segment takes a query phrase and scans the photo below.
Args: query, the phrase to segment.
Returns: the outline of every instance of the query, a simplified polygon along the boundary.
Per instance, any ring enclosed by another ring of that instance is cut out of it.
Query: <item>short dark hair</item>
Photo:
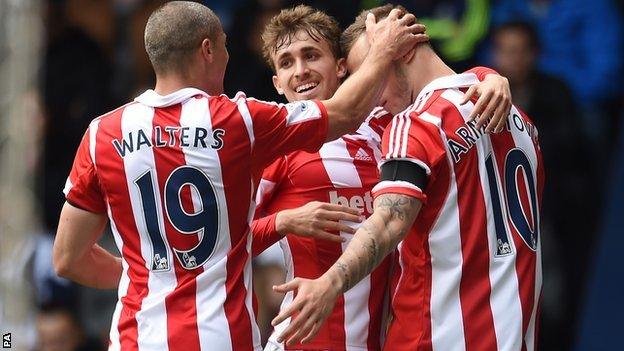
[[[312,38],[317,41],[325,38],[335,58],[338,59],[342,57],[339,42],[341,33],[339,25],[335,19],[321,11],[317,10],[305,5],[299,5],[293,8],[283,10],[278,14],[272,18],[265,28],[262,34],[263,46],[263,56],[271,68],[275,71],[275,63],[272,59],[272,55],[281,47],[289,45],[297,32],[304,31]]]
[[[156,73],[170,72],[182,69],[186,64],[190,53],[200,45],[206,37],[214,43],[221,30],[221,24],[215,13],[209,8],[201,4],[189,1],[172,1],[161,6],[150,15],[145,28],[144,38],[146,51]]]
[[[511,21],[502,24],[495,28],[493,32],[493,38],[496,38],[501,32],[508,31],[518,31],[522,32],[527,36],[531,49],[538,51],[540,48],[540,43],[539,36],[536,30],[532,24],[528,22],[524,21]]]
[[[390,4],[385,5],[362,11],[356,18],[354,22],[342,33],[340,40],[340,46],[344,55],[347,55],[355,43],[362,34],[366,32],[366,18],[369,13],[373,13],[377,21],[387,17],[393,9],[399,9],[405,14],[409,12],[402,6]]]

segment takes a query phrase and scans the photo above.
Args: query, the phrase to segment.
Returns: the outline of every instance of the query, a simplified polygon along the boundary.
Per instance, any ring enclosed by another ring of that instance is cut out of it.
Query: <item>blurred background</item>
[[[542,214],[542,235],[544,278],[539,339],[542,350],[621,350],[624,327],[624,262],[618,249],[624,248],[624,93],[621,87],[624,71],[624,3],[614,0],[417,0],[392,2],[407,7],[426,25],[435,49],[457,73],[476,65],[490,66],[509,79],[514,102],[531,116],[539,130],[547,177]],[[106,347],[116,292],[87,289],[55,276],[51,264],[51,248],[63,199],[62,190],[79,142],[90,120],[134,98],[155,82],[143,44],[143,28],[150,13],[164,1],[126,0],[0,0],[0,333],[12,333],[13,348],[27,350],[102,350]],[[262,59],[260,34],[266,21],[282,8],[304,3],[326,11],[346,27],[360,10],[385,3],[377,0],[309,1],[265,0],[203,1],[218,13],[228,37],[230,60],[226,76],[226,92],[229,96],[240,90],[259,99],[282,101],[271,85],[271,71]],[[282,298],[260,288],[282,279],[279,260],[269,256],[256,261],[256,283],[261,307],[259,321],[267,338],[267,317],[274,314]],[[107,233],[101,244],[116,253],[111,235]]]

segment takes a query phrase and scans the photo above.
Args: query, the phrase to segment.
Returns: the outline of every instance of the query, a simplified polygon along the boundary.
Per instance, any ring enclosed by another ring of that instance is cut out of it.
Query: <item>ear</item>
[[[341,58],[337,60],[337,76],[339,79],[343,79],[347,74],[346,60],[345,58]]]
[[[283,89],[282,89],[277,76],[275,75],[272,76],[272,81],[275,88],[279,95],[284,95],[284,93]]]
[[[213,45],[209,39],[207,38],[206,38],[202,40],[200,48],[200,51],[203,58],[210,63],[212,63],[214,59],[213,52]]]

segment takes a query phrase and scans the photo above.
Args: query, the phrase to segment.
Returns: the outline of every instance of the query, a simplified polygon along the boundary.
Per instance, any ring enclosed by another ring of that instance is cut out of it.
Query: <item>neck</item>
[[[416,50],[413,59],[409,62],[407,70],[407,76],[413,101],[427,84],[436,79],[442,77],[455,74],[455,72],[443,62],[438,55],[434,52],[432,48],[427,45],[421,45],[414,50]]]
[[[209,92],[209,87],[205,84],[203,84],[192,77],[198,75],[188,75],[177,73],[169,73],[165,74],[157,74],[155,87],[154,91],[160,95],[167,95],[179,90],[185,88],[193,87],[204,91]]]

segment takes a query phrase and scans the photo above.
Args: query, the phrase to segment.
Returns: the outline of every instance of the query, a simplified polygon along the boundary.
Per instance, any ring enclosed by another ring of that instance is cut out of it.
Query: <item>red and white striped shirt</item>
[[[275,214],[281,210],[299,207],[311,201],[323,201],[361,209],[367,218],[373,211],[372,187],[378,182],[378,163],[381,159],[381,137],[384,127],[392,117],[378,107],[356,132],[324,144],[317,153],[295,152],[278,159],[264,171],[257,198],[258,202],[257,216],[271,215],[255,221],[252,227],[254,234],[253,251],[257,254],[280,238],[274,229]],[[284,348],[294,350],[377,350],[381,348],[386,293],[388,289],[389,259],[385,259],[375,271],[338,299],[334,309],[313,340],[305,344],[297,344]],[[317,278],[333,265],[351,240],[352,234],[341,232],[341,236],[348,240],[343,244],[288,235],[279,241],[285,260],[287,281],[294,277]],[[287,320],[276,327],[269,341],[276,350],[283,347],[275,339],[290,324]],[[283,298],[282,309],[289,305],[294,297],[291,291]],[[349,223],[352,227],[358,227],[360,223]]]
[[[542,158],[537,139],[537,130],[526,115],[514,107],[505,130],[497,134],[486,134],[466,120],[474,104],[459,105],[463,95],[460,89],[478,82],[474,74],[461,74],[436,79],[425,87],[412,106],[394,118],[384,135],[382,144],[384,160],[406,160],[420,165],[428,175],[428,182],[424,190],[406,182],[382,182],[374,188],[374,196],[389,193],[406,194],[420,199],[424,204],[410,232],[398,247],[398,263],[394,270],[391,304],[392,320],[384,348],[391,350],[535,350],[538,304],[542,285],[539,212],[544,181]]]
[[[254,100],[240,93],[232,100],[225,96],[209,96],[198,89],[186,88],[163,97],[149,90],[130,103],[94,120],[82,140],[64,191],[68,202],[87,211],[108,214],[112,231],[122,257],[123,270],[118,292],[119,300],[113,315],[109,350],[259,350],[261,346],[252,306],[250,253],[251,241],[249,226],[254,210],[253,198],[262,170],[279,156],[300,149],[314,152],[324,143],[327,130],[327,116],[323,104],[305,101],[285,105]]]

